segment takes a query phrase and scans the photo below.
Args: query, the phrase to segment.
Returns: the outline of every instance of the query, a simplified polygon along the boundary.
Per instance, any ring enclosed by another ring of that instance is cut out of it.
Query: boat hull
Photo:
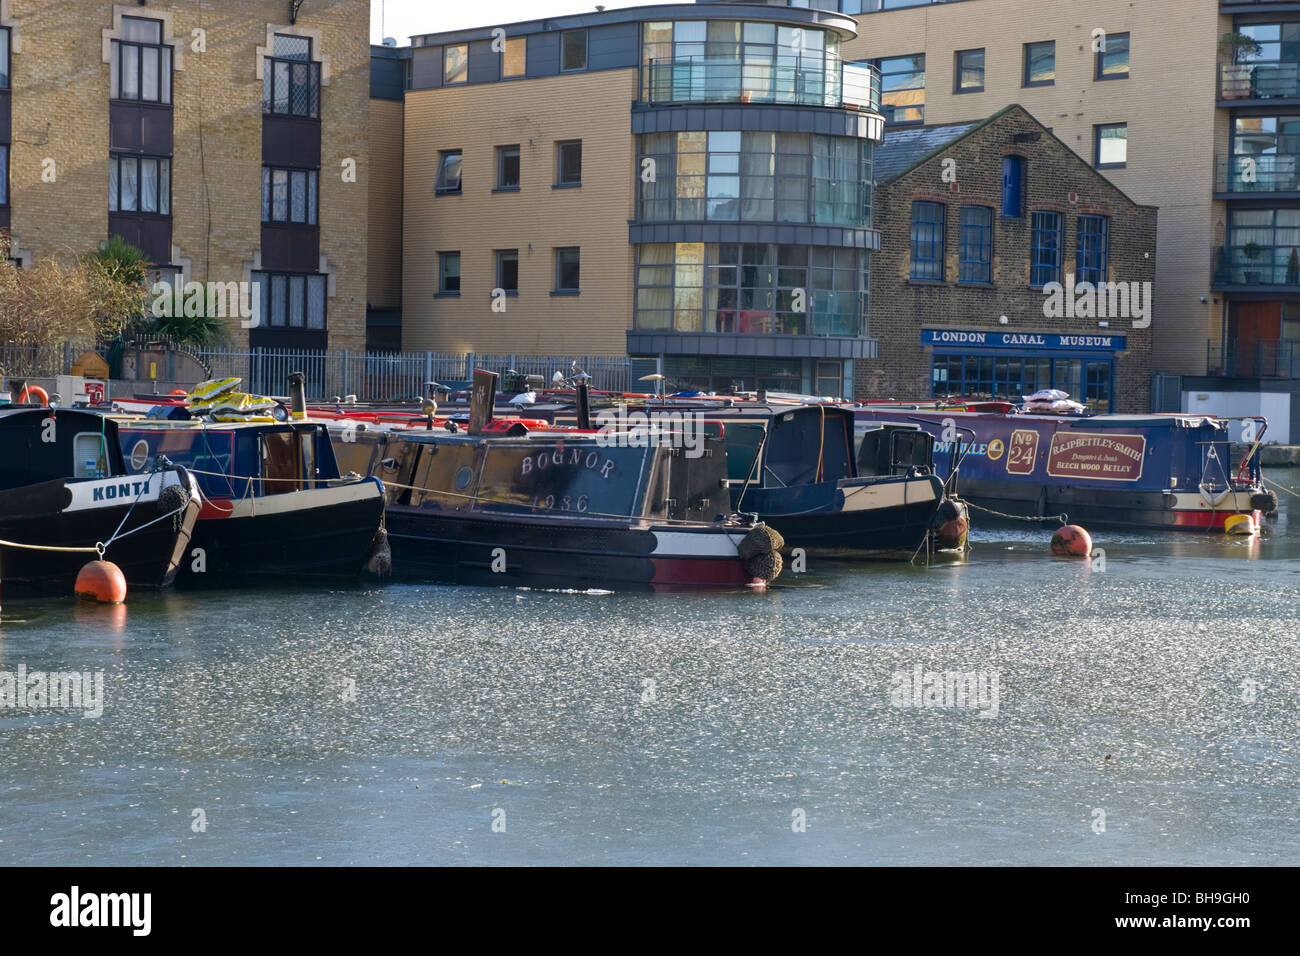
[[[709,528],[631,527],[617,522],[532,520],[525,516],[470,515],[434,512],[398,506],[389,508],[386,519],[395,575],[402,579],[430,580],[456,584],[567,589],[651,590],[732,589],[747,586],[752,580],[736,550],[747,529],[732,532]]]
[[[359,577],[366,563],[384,511],[384,491],[379,479],[371,478],[326,488],[300,490],[280,495],[206,501],[195,526],[192,544],[181,567],[178,584],[186,586],[220,585],[235,580],[253,580],[274,583],[287,577],[348,579]]]
[[[941,481],[930,475],[906,478],[854,479],[777,489],[749,489],[742,498],[737,494],[737,510],[756,511],[760,519],[782,534],[788,549],[799,548],[811,553],[840,553],[851,556],[910,558],[921,547],[944,495]]]
[[[0,540],[51,547],[90,547],[119,535],[106,549],[104,558],[120,567],[129,588],[159,589],[172,583],[191,537],[200,507],[199,492],[191,476],[181,469],[150,476],[155,485],[141,494],[142,477],[45,482],[0,493]],[[94,553],[49,551],[0,546],[0,580],[6,596],[72,592],[79,569],[97,557]],[[179,487],[185,491],[186,499],[181,506],[172,498],[159,495],[161,490]]]

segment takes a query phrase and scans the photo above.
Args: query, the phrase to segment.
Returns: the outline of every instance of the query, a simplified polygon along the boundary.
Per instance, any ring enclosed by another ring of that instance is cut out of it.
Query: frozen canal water
[[[1299,864],[1300,702],[1300,511],[1260,539],[1097,532],[1107,566],[1047,558],[1047,530],[982,526],[967,563],[924,568],[816,563],[765,595],[570,594],[412,585],[334,590],[135,594],[125,608],[78,607],[71,599],[5,604],[0,629],[0,671],[104,671],[103,716],[60,710],[0,709],[0,864],[1065,863]],[[912,688],[916,674],[923,685],[941,672],[972,674],[977,695],[966,702]]]

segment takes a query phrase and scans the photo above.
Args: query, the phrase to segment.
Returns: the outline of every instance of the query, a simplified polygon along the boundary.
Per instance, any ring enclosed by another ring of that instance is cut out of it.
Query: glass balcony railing
[[[881,93],[879,74],[871,65],[844,62],[832,54],[817,54],[760,61],[702,56],[679,57],[669,60],[651,60],[645,66],[644,88],[647,102],[657,104],[701,102],[714,103],[767,103],[831,107],[854,106],[879,110]]]
[[[1254,61],[1245,63],[1220,65],[1219,97],[1223,100],[1300,98],[1300,61]]]
[[[1295,379],[1300,378],[1300,342],[1288,340],[1262,340],[1217,342],[1212,340],[1207,343],[1207,368],[1211,376],[1253,378],[1272,378]]]
[[[1221,193],[1264,194],[1284,192],[1300,192],[1300,154],[1265,154],[1257,155],[1217,156],[1216,161],[1216,174],[1215,191]]]
[[[1213,262],[1213,281],[1216,286],[1266,286],[1291,287],[1295,290],[1300,290],[1300,249],[1292,247],[1277,247],[1269,249],[1247,245],[1248,246],[1220,247],[1215,250]]]

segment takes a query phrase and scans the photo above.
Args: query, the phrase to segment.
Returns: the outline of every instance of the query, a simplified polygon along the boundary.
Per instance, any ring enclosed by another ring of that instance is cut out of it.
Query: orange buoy
[[[1087,557],[1091,554],[1093,547],[1091,536],[1085,529],[1076,525],[1064,525],[1053,534],[1051,541],[1051,550],[1054,555],[1062,556]]]
[[[75,584],[75,593],[80,599],[108,604],[120,604],[126,599],[127,585],[121,569],[114,563],[102,560],[88,562],[78,573]]]
[[[27,385],[19,392],[15,404],[22,405],[33,401],[39,398],[39,405],[48,406],[49,402],[49,397],[47,392],[42,387]]]

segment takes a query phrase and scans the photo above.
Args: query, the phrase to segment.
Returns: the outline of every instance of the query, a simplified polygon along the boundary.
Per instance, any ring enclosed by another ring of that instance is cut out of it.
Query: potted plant
[[[1243,253],[1252,263],[1259,255],[1262,251],[1262,247],[1253,241],[1250,241],[1241,248]],[[1252,284],[1256,282],[1258,277],[1257,273],[1253,271],[1246,271],[1244,274],[1244,281],[1248,284]]]
[[[1248,62],[1250,57],[1257,56],[1262,52],[1262,47],[1254,38],[1239,32],[1232,32],[1222,35],[1218,47],[1219,53],[1227,61],[1222,67],[1221,95],[1223,99],[1249,98],[1252,94],[1253,65]]]

